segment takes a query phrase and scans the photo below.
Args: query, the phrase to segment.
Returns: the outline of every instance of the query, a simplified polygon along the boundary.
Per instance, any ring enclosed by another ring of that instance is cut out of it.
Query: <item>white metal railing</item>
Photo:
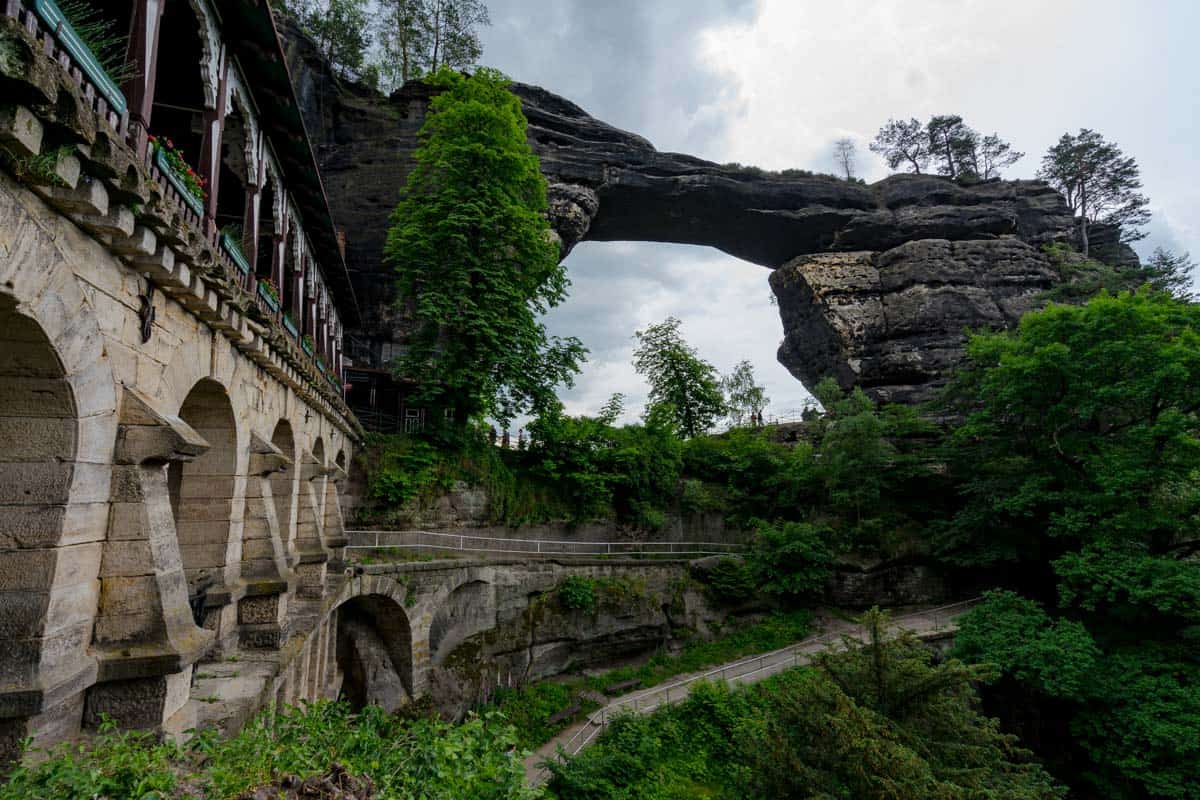
[[[395,549],[475,552],[517,555],[590,556],[615,555],[675,555],[682,556],[735,554],[744,551],[746,544],[715,542],[626,541],[610,542],[599,542],[492,537],[416,530],[399,531],[375,530],[346,530],[351,542],[346,549],[353,550]]]
[[[775,651],[750,657],[706,672],[617,699],[590,715],[583,726],[558,751],[558,758],[579,753],[606,729],[611,719],[626,713],[648,713],[662,706],[682,701],[688,696],[692,685],[702,681],[744,682],[752,678],[761,679],[800,665],[809,656],[839,641],[844,637],[863,633],[860,627],[816,635]],[[954,620],[982,598],[978,597],[931,609],[923,609],[889,619],[890,627],[903,627],[919,634],[952,631]],[[538,774],[539,783],[548,776],[542,769]],[[906,621],[925,623],[911,626],[901,626]]]

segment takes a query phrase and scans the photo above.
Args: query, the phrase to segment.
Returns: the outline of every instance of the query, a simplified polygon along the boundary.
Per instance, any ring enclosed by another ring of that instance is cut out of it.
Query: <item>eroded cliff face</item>
[[[844,386],[859,385],[877,399],[911,403],[929,398],[963,357],[967,329],[1010,326],[1061,278],[1039,251],[1042,244],[1072,239],[1073,218],[1061,195],[1038,181],[994,181],[966,187],[936,176],[897,175],[867,186],[798,171],[781,174],[715,164],[688,155],[658,152],[647,140],[591,117],[577,105],[541,88],[518,83],[513,85],[529,121],[528,135],[549,183],[550,217],[565,256],[579,241],[655,241],[707,245],[772,270],[771,285],[778,298],[784,336],[778,359],[809,388],[831,375]],[[387,357],[384,343],[395,333],[392,278],[380,262],[390,214],[399,198],[430,98],[428,88],[414,82],[386,98],[333,78],[304,39],[293,35],[290,56],[335,218],[347,231],[347,259],[366,321],[362,333],[375,343],[372,358]]]

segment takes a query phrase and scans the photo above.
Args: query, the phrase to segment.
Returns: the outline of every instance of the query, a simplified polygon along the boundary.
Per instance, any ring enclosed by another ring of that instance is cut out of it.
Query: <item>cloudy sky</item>
[[[832,171],[831,142],[846,135],[859,142],[859,173],[873,181],[887,172],[865,146],[886,118],[956,113],[981,132],[997,131],[1027,156],[1008,171],[1008,177],[1033,177],[1042,153],[1065,131],[1093,127],[1138,159],[1155,218],[1139,248],[1145,255],[1158,245],[1200,256],[1200,174],[1195,149],[1200,141],[1200,4],[1190,0],[587,0],[489,0],[493,25],[484,32],[484,62],[521,81],[538,84],[569,98],[602,120],[646,136],[661,150],[689,153],[715,161]],[[647,389],[630,365],[634,331],[672,315],[682,320],[686,338],[724,373],[741,359],[751,359],[777,414],[802,406],[808,394],[773,357],[782,332],[763,269],[705,248],[641,243],[583,243],[565,262],[574,284],[571,299],[548,318],[552,333],[578,336],[591,350],[590,362],[565,400],[571,413],[594,413],[613,391],[627,394],[630,420],[640,414]]]

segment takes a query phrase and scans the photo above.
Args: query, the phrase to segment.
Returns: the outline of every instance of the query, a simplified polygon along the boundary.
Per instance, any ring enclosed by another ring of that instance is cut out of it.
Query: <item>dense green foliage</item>
[[[947,557],[972,564],[1019,563],[1028,587],[1058,607],[1051,610],[1008,594],[994,595],[965,622],[959,651],[966,657],[994,662],[1004,669],[1009,708],[1056,703],[1072,742],[1050,755],[1107,798],[1200,798],[1200,777],[1193,767],[1200,756],[1200,573],[1195,557],[1200,505],[1200,307],[1144,291],[1114,296],[1103,294],[1082,307],[1054,307],[1025,317],[1017,333],[980,335],[971,342],[971,356],[977,368],[962,377],[961,388],[973,412],[955,435],[959,472],[973,476],[963,484],[965,506],[938,540]],[[1026,721],[1024,733],[1041,741],[1061,733],[1040,729],[1049,722]]]
[[[934,666],[930,652],[910,637],[888,640],[880,634],[881,615],[869,616],[870,644],[818,659],[816,667],[793,670],[750,689],[733,692],[720,686],[700,686],[685,703],[658,711],[651,717],[625,717],[613,724],[589,750],[552,769],[551,793],[562,800],[622,798],[840,798],[892,800],[972,797],[1020,800],[1063,797],[1063,793],[1023,749],[975,710],[974,682],[990,677],[986,670],[952,661]]]
[[[487,491],[491,521],[513,525],[568,517],[571,513],[557,489],[532,479],[520,464],[521,454],[490,446],[485,431],[470,426],[461,430],[445,431],[429,436],[371,434],[357,457],[366,474],[368,504],[363,514],[390,524],[407,524],[460,481]]]
[[[15,770],[0,790],[0,800],[92,800],[96,798],[159,800],[191,797],[221,800],[238,796],[283,774],[305,777],[323,773],[336,761],[355,774],[367,774],[375,782],[380,800],[456,800],[467,797],[483,800],[517,800],[536,796],[536,792],[523,786],[525,774],[515,749],[515,731],[496,716],[473,718],[457,726],[430,719],[407,720],[371,706],[355,715],[344,704],[320,702],[275,715],[263,713],[236,736],[225,740],[203,733],[185,747],[156,742],[151,734],[119,734],[108,729],[93,745],[64,745],[47,759]]]
[[[409,178],[393,217],[385,249],[385,262],[396,270],[402,315],[410,331],[406,339],[408,350],[396,368],[401,375],[416,382],[430,406],[453,409],[459,422],[489,413],[502,422],[527,409],[541,410],[556,404],[555,387],[570,382],[585,351],[577,340],[551,337],[537,317],[566,298],[568,280],[546,217],[546,184],[525,136],[526,124],[519,100],[508,90],[509,80],[496,71],[483,69],[469,77],[445,69],[429,79],[443,91],[432,101]]]
[[[1102,293],[1083,305],[1053,305],[1025,316],[1017,331],[976,334],[969,343],[969,363],[938,410],[954,423],[938,428],[908,409],[875,406],[859,390],[847,393],[828,382],[817,389],[826,412],[802,423],[790,445],[771,440],[774,432],[746,429],[682,440],[658,420],[617,429],[609,418],[571,418],[556,410],[535,422],[530,448],[512,459],[513,472],[539,476],[579,518],[606,517],[647,527],[667,513],[720,513],[731,523],[757,530],[756,546],[742,563],[731,559],[708,572],[708,595],[717,602],[736,603],[749,594],[802,605],[821,597],[833,561],[855,553],[932,560],[1011,590],[995,593],[965,621],[958,652],[969,661],[995,664],[1002,676],[983,693],[989,709],[1036,747],[1053,771],[1089,796],[1116,798],[1200,798],[1200,670],[1200,527],[1200,307],[1146,287],[1137,292]],[[1084,279],[1117,286],[1150,281],[1149,269],[1110,268],[1054,251]],[[814,707],[843,709],[849,719],[879,721],[858,711],[870,705],[849,687],[804,686]],[[635,722],[630,746],[672,739],[649,723]],[[799,715],[771,730],[776,741],[788,730],[818,724]],[[761,775],[769,765],[748,761],[721,773]],[[753,791],[722,779],[703,792]],[[921,765],[909,778],[942,779]],[[644,782],[628,796],[660,790]],[[862,736],[877,735],[862,721]]]

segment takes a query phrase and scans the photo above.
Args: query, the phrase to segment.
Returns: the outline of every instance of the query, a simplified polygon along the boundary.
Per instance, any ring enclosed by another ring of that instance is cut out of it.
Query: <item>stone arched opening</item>
[[[271,478],[271,488],[279,524],[281,537],[286,547],[291,551],[294,545],[296,526],[295,499],[297,482],[301,467],[296,448],[292,426],[288,420],[279,420],[272,434],[271,442],[292,461],[292,466],[287,470],[273,474]]]
[[[315,462],[312,475],[308,476],[312,487],[314,502],[314,508],[316,519],[320,521],[322,532],[325,518],[325,492],[327,480],[327,475],[325,471],[326,459],[324,443],[322,438],[318,437],[313,444],[312,455]]]
[[[190,391],[177,414],[211,446],[207,452],[190,462],[172,462],[168,472],[168,484],[181,556],[197,623],[213,627],[212,612],[204,607],[225,585],[234,505],[238,456],[236,422],[231,400],[222,384],[210,379],[202,379]]]
[[[496,610],[494,586],[486,581],[473,580],[456,587],[438,608],[431,623],[429,634],[429,649],[432,666],[442,666],[450,654],[471,636],[494,627]]]
[[[341,698],[357,709],[370,705],[377,705],[388,711],[394,711],[409,701],[413,694],[413,655],[411,627],[405,609],[392,597],[376,594],[354,597],[337,608],[337,663],[342,676]]]
[[[73,621],[70,613],[84,607],[88,571],[85,561],[99,555],[94,545],[61,546],[76,470],[78,427],[76,399],[58,354],[38,322],[18,311],[15,302],[0,294],[0,625],[4,642],[0,656],[0,764],[12,756],[22,734],[20,706],[30,706],[29,712],[43,711],[41,694],[71,678],[81,665],[70,655],[87,644],[91,620]],[[71,590],[80,600],[68,603],[59,599]]]

